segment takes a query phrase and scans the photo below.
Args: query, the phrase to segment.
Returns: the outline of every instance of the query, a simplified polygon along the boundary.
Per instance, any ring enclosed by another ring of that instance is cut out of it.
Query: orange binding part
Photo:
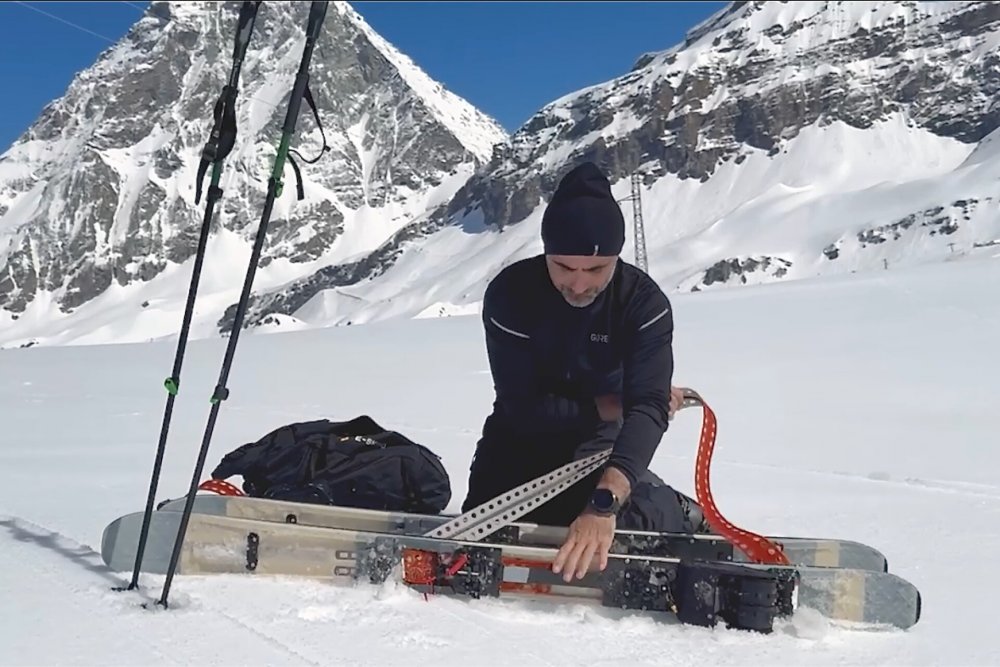
[[[220,495],[237,496],[242,496],[246,495],[236,486],[224,480],[210,479],[201,483],[198,488],[200,490],[210,491]]]
[[[416,549],[404,549],[402,553],[402,562],[403,566],[402,579],[407,584],[430,585],[434,583],[438,561],[437,554],[432,552]]]
[[[440,554],[434,552],[413,548],[407,548],[402,551],[403,575],[403,581],[408,584],[418,584],[433,585],[437,578],[436,574],[438,566],[442,564]],[[467,554],[461,553],[448,565],[444,572],[445,577],[454,576],[467,563],[469,558]]]
[[[700,404],[703,408],[703,422],[697,454],[695,469],[695,486],[696,498],[711,528],[746,554],[753,563],[787,565],[791,563],[780,547],[765,537],[735,526],[722,515],[715,504],[710,488],[710,467],[717,434],[717,421],[714,412],[697,393],[689,389],[684,389],[685,404]]]

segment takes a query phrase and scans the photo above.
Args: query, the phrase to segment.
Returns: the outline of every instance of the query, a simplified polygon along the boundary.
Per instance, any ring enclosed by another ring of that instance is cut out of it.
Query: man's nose
[[[574,276],[571,283],[571,289],[576,293],[585,293],[589,288],[587,276],[583,274],[579,274]]]

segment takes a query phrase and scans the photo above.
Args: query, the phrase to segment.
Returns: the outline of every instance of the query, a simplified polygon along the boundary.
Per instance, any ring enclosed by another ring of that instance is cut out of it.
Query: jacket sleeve
[[[607,465],[615,467],[622,471],[634,489],[639,478],[647,469],[663,435],[668,427],[669,394],[673,372],[673,354],[672,350],[673,324],[671,305],[666,296],[657,290],[654,297],[647,300],[633,320],[635,329],[630,334],[623,362],[623,393],[622,397],[623,423]]]
[[[551,379],[545,380],[533,352],[531,333],[512,309],[505,307],[506,297],[498,285],[491,285],[484,297],[482,318],[490,367],[496,395],[497,409],[516,425],[521,425],[534,432],[550,432],[587,426],[596,423],[598,416],[593,397],[575,396],[568,386],[560,386]]]

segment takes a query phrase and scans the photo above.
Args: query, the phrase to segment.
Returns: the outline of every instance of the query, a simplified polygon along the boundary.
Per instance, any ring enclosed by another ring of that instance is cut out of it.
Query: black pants
[[[579,437],[570,436],[547,438],[543,441],[533,438],[531,442],[512,434],[486,435],[479,441],[469,475],[467,495],[462,506],[464,512],[493,498],[502,493],[575,460],[586,457],[612,446],[618,427],[610,424],[600,428],[597,436],[581,442]],[[695,501],[673,489],[652,472],[645,471],[617,516],[617,529],[655,531],[704,532],[700,511]],[[518,520],[546,525],[567,526],[583,511],[602,473],[599,469]]]

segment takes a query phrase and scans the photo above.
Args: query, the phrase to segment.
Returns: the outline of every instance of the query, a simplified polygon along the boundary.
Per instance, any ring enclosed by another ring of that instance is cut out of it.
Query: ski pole
[[[194,265],[171,375],[164,382],[168,394],[150,482],[132,577],[127,590],[138,588],[138,581],[148,536],[149,526],[162,466],[175,399],[179,390],[180,378],[207,242],[216,204],[224,192],[219,186],[225,160],[234,146],[237,132],[235,110],[240,73],[254,26],[260,1],[244,1],[240,9],[234,43],[233,62],[228,80],[214,108],[214,123],[210,136],[203,149],[199,169],[195,202],[200,200],[202,181],[208,166],[213,166]]]
[[[289,101],[280,142],[271,176],[268,181],[267,195],[238,305],[218,381],[211,399],[211,410],[178,529],[159,604],[166,608],[169,592],[179,559],[181,550],[215,424],[222,401],[228,399],[229,391],[226,385],[248,302],[253,281],[266,234],[275,199],[280,195],[283,187],[282,174],[303,99],[306,95],[312,54],[325,18],[328,1],[312,1],[309,15],[304,49]]]

